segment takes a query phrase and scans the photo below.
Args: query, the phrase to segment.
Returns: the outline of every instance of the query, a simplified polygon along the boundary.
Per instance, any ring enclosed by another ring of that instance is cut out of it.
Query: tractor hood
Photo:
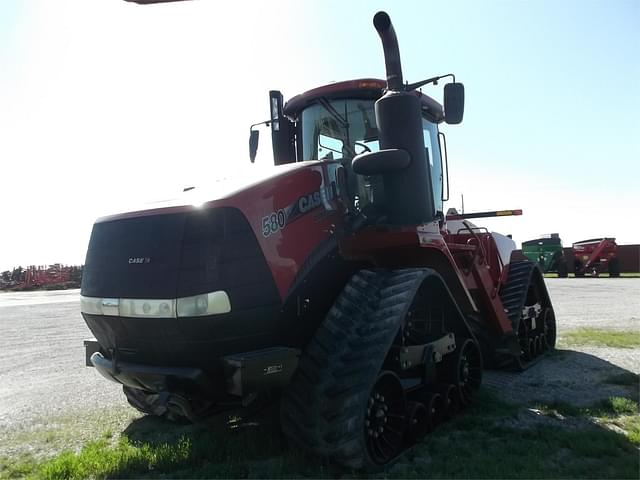
[[[343,223],[349,205],[343,166],[337,161],[309,161],[275,167],[269,171],[242,175],[188,190],[176,198],[146,205],[138,209],[99,218],[94,225],[87,252],[81,295],[102,298],[176,298],[222,290],[237,298],[245,292],[266,292],[265,283],[274,284],[281,299],[285,297],[303,263],[310,253],[326,242]],[[254,305],[275,301],[271,293],[268,298],[245,303]],[[262,277],[261,285],[245,284]]]
[[[105,222],[120,219],[189,211],[225,205],[245,195],[250,195],[253,189],[259,189],[263,185],[287,176],[293,172],[304,169],[319,162],[306,162],[300,163],[287,164],[260,170],[256,168],[249,170],[235,172],[226,177],[205,182],[193,187],[189,187],[179,194],[171,198],[132,205],[97,219],[96,223]]]

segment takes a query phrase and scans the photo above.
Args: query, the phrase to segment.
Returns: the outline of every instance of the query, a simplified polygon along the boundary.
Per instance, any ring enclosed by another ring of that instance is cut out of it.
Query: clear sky
[[[502,233],[512,233],[518,243],[544,233],[559,232],[565,244],[597,236],[617,236],[619,243],[640,243],[640,120],[640,1],[624,1],[323,1],[221,2],[209,0],[142,6],[118,0],[1,0],[0,11],[0,271],[19,264],[82,263],[94,218],[137,202],[168,198],[186,186],[227,175],[233,170],[268,167],[266,130],[261,140],[262,155],[254,167],[249,164],[247,146],[249,124],[268,118],[268,89],[281,89],[287,98],[318,85],[351,78],[385,76],[380,43],[371,23],[374,13],[382,8],[390,14],[399,38],[405,78],[411,82],[452,71],[466,86],[465,120],[460,126],[442,126],[447,136],[452,191],[449,206],[460,207],[460,193],[464,193],[466,211],[523,207],[525,216],[478,222]],[[441,101],[441,87],[428,87],[425,91]]]

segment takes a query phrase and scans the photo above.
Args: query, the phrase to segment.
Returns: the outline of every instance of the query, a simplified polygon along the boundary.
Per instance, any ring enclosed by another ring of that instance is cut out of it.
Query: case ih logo
[[[297,199],[290,205],[282,209],[277,210],[262,218],[261,228],[264,237],[268,237],[280,230],[284,229],[287,225],[320,206],[324,206],[325,210],[330,211],[335,209],[330,203],[338,194],[336,181],[332,181],[328,186],[322,187],[318,190],[302,196]]]
[[[151,262],[151,258],[149,257],[131,257],[127,260],[129,264],[147,264]]]

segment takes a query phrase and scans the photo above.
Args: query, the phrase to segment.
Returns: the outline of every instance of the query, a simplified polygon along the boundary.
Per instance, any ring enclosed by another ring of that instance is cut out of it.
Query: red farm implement
[[[608,238],[606,237],[580,241],[573,244],[572,249],[574,257],[574,270],[576,277],[581,277],[588,273],[595,277],[601,273],[607,271],[611,277],[620,277],[620,271],[619,262],[616,256],[617,245],[614,238]]]

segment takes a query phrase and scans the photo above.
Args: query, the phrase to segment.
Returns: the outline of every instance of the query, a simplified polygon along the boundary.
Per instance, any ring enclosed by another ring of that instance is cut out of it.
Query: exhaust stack
[[[403,90],[403,79],[399,49],[397,37],[389,16],[386,12],[381,11],[375,14],[373,21],[374,26],[380,37],[382,43],[385,61],[388,89],[394,91],[399,91]]]
[[[388,91],[375,104],[375,111],[380,147],[380,152],[362,154],[383,159],[387,167],[382,173],[384,185],[384,207],[389,223],[401,225],[414,225],[433,221],[436,214],[429,166],[423,135],[421,102],[417,94],[407,91],[403,81],[399,49],[396,34],[388,14],[384,12],[379,12],[374,16],[373,24],[381,39],[384,52]],[[403,153],[399,156],[392,153],[398,150]],[[401,165],[398,159],[404,160]]]

